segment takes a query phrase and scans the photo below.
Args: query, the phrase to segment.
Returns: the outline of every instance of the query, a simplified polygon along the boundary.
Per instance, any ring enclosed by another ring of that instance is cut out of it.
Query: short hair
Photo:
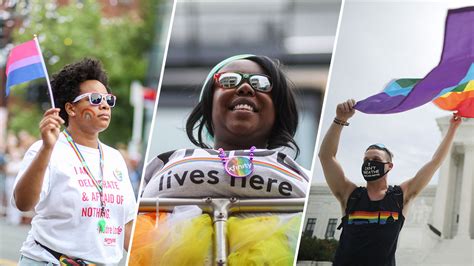
[[[68,115],[65,109],[66,103],[71,102],[80,94],[80,84],[88,80],[96,80],[102,83],[110,94],[112,92],[108,86],[108,80],[107,73],[103,70],[101,62],[99,60],[90,58],[85,58],[80,61],[64,66],[61,70],[52,76],[51,85],[54,97],[56,107],[61,109],[59,115],[65,121],[65,125],[68,126]]]
[[[273,60],[265,56],[249,55],[248,57],[242,58],[257,63],[266,73],[270,78],[273,85],[271,95],[275,110],[275,121],[268,140],[266,148],[271,149],[282,147],[288,147],[292,149],[296,152],[296,158],[300,150],[294,139],[298,124],[298,114],[294,92],[294,86],[287,78],[285,74],[282,70],[282,65],[279,61]],[[200,101],[194,108],[188,118],[186,124],[186,129],[187,135],[192,143],[202,148],[211,148],[203,141],[204,127],[210,136],[214,137],[212,125],[212,113],[214,86],[214,80],[210,74],[202,87],[202,97]],[[194,129],[197,129],[197,139],[194,134]]]
[[[392,162],[392,160],[394,156],[393,154],[385,145],[377,143],[378,144],[373,144],[369,146],[366,150],[366,153],[369,150],[373,149],[378,150],[384,151],[387,154],[389,158],[389,162]]]

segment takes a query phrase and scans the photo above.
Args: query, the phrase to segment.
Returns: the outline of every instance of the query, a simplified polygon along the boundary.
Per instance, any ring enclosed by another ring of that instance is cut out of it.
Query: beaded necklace
[[[228,174],[234,177],[245,177],[251,175],[254,170],[253,160],[255,148],[257,147],[253,146],[250,149],[249,158],[241,156],[234,156],[236,157],[227,158],[223,149],[221,148],[218,149],[219,153],[219,158],[220,158],[227,173]]]

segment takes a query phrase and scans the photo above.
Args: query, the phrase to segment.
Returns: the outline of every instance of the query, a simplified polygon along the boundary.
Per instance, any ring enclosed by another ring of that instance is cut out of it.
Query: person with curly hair
[[[12,199],[12,204],[22,211],[34,210],[36,214],[31,223],[32,227],[20,251],[21,255],[19,265],[53,265],[116,264],[121,260],[124,248],[127,249],[131,227],[135,214],[136,203],[125,162],[119,151],[102,143],[99,139],[99,134],[108,128],[117,98],[111,94],[106,73],[102,68],[100,61],[87,58],[66,66],[54,75],[51,83],[56,106],[46,111],[39,125],[41,140],[33,144],[26,153],[15,183]],[[65,130],[59,130],[64,123]]]

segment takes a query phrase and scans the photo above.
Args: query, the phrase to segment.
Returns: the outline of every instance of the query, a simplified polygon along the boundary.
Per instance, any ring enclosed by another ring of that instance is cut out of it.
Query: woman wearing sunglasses
[[[299,149],[294,139],[298,123],[298,115],[293,90],[279,64],[264,56],[248,55],[239,55],[228,58],[216,65],[209,73],[202,88],[200,100],[188,118],[186,125],[187,137],[199,148],[178,150],[159,155],[147,166],[146,170],[143,197],[200,198],[204,197],[271,198],[304,198],[309,181],[304,169],[281,149],[285,147],[290,148],[298,155]],[[277,261],[293,264],[293,250],[285,246],[282,252],[264,253],[259,259],[271,264]],[[187,254],[175,255],[171,252],[167,261],[163,256],[161,264],[182,264]],[[229,264],[246,265],[256,262],[239,252],[240,262],[231,254],[229,258]],[[267,223],[254,224],[253,229],[265,227],[273,229],[270,217]],[[256,242],[265,239],[263,231],[261,235],[255,234]],[[294,227],[288,226],[296,231],[300,223],[295,223]],[[132,259],[138,251],[132,253]]]
[[[355,101],[351,99],[338,105],[336,111],[336,117],[322,141],[319,156],[326,180],[332,192],[340,203],[344,216],[341,223],[342,230],[333,265],[395,265],[395,255],[398,237],[403,225],[408,210],[408,206],[430,181],[434,174],[441,165],[448,153],[451,146],[457,129],[461,123],[461,119],[455,115],[451,118],[449,128],[431,160],[424,165],[415,175],[398,186],[388,186],[388,174],[394,166],[392,161],[393,155],[391,151],[382,144],[372,144],[365,151],[361,169],[361,173],[366,182],[366,187],[359,187],[349,180],[337,160],[336,155],[340,137],[343,128],[349,125],[348,121],[355,113]]]
[[[16,181],[12,202],[22,211],[34,210],[36,214],[31,223],[32,227],[21,249],[20,265],[82,265],[91,263],[106,264],[117,264],[122,257],[123,247],[127,248],[132,221],[135,214],[135,199],[124,160],[118,151],[106,145],[99,140],[99,134],[108,128],[111,118],[111,110],[115,105],[116,97],[109,92],[106,73],[102,70],[99,60],[86,59],[67,66],[53,76],[51,84],[57,108],[47,110],[39,125],[42,139],[31,146],[24,157],[23,164]],[[59,130],[64,123],[65,130]]]
[[[238,55],[222,61],[211,70],[201,90],[200,100],[188,118],[186,125],[187,137],[201,149],[186,149],[173,151],[157,156],[146,169],[144,197],[195,197],[208,196],[271,197],[305,197],[308,178],[304,171],[291,157],[278,150],[283,147],[292,148],[298,155],[299,149],[294,139],[298,123],[298,116],[294,96],[289,82],[277,63],[267,57],[251,55]],[[199,170],[194,175],[201,177],[193,177],[194,170]]]

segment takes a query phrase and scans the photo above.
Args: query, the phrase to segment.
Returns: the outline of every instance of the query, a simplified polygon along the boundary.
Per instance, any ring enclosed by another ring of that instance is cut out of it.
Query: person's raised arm
[[[441,165],[443,161],[447,155],[454,138],[457,129],[461,123],[461,118],[454,115],[451,119],[449,128],[447,132],[433,156],[432,159],[421,168],[414,177],[404,182],[400,186],[404,193],[404,202],[405,206],[408,203],[421,192],[423,188],[427,186],[431,179],[434,174]]]
[[[318,154],[326,180],[332,192],[339,201],[344,210],[348,198],[352,192],[357,186],[349,180],[345,175],[343,170],[336,158],[341,133],[344,125],[348,125],[348,120],[354,115],[355,111],[353,107],[355,104],[355,100],[351,99],[338,105],[336,111],[336,117],[327,132],[323,140]]]
[[[17,208],[22,211],[28,211],[33,209],[38,202],[43,182],[44,176],[52,154],[53,148],[59,136],[61,123],[62,125],[65,121],[58,115],[60,110],[59,108],[51,108],[45,112],[44,116],[39,125],[41,136],[43,142],[41,147],[32,161],[23,174],[19,178],[14,190],[14,198]]]

